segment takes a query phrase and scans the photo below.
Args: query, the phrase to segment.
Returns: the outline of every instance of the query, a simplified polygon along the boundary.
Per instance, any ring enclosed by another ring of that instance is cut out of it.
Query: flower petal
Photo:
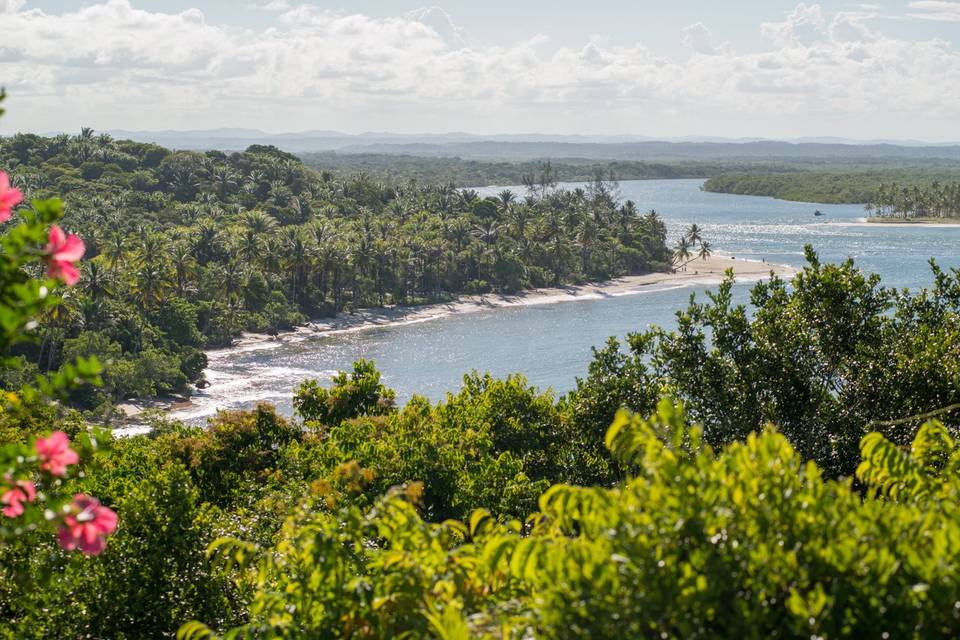
[[[57,225],[52,225],[48,235],[48,244],[46,248],[46,252],[52,255],[62,247],[66,240],[66,236],[62,229]]]
[[[83,256],[85,252],[85,246],[82,240],[77,235],[68,235],[60,248],[56,250],[54,256],[56,260],[75,262],[79,261]]]

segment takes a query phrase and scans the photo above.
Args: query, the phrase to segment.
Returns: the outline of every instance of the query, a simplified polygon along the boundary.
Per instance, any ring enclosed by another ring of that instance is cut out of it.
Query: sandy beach
[[[713,256],[705,260],[693,260],[686,265],[686,270],[670,273],[661,272],[622,277],[604,282],[552,288],[533,289],[510,295],[498,294],[463,296],[456,301],[423,305],[365,309],[352,313],[341,313],[330,319],[317,320],[274,336],[257,333],[244,333],[229,347],[206,351],[212,364],[238,350],[270,349],[284,343],[299,342],[330,334],[361,331],[376,327],[427,322],[445,317],[507,307],[564,303],[607,298],[641,293],[654,287],[659,287],[718,284],[728,269],[732,269],[739,281],[756,281],[769,277],[771,273],[788,276],[795,271],[786,266],[721,256]],[[119,421],[127,426],[114,428],[114,434],[118,436],[136,435],[150,430],[143,418],[142,412],[152,410],[177,418],[178,412],[189,411],[195,406],[191,398],[161,398],[147,402],[133,401],[124,404],[121,413],[127,416]]]
[[[728,269],[732,269],[739,280],[758,280],[769,276],[772,272],[779,275],[790,275],[795,271],[787,266],[721,256],[712,256],[705,260],[698,259],[688,263],[684,270],[671,273],[659,272],[618,278],[605,282],[563,287],[534,289],[512,294],[492,294],[464,296],[455,301],[434,304],[364,309],[353,313],[341,313],[330,319],[312,321],[307,325],[273,336],[263,334],[245,333],[227,350],[243,347],[253,347],[264,343],[303,340],[315,335],[360,330],[373,327],[424,322],[443,317],[505,307],[570,302],[620,296],[642,291],[650,287],[664,285],[717,284]]]
[[[850,221],[834,221],[826,222],[826,225],[851,227],[855,226],[893,228],[900,228],[911,227],[916,228],[921,227],[960,228],[960,223],[944,221],[943,219],[914,219],[910,220],[881,218],[860,218]]]

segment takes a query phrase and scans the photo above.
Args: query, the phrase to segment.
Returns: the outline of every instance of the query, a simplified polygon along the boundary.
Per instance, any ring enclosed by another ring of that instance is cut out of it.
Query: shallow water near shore
[[[265,400],[276,404],[283,413],[291,412],[291,390],[305,378],[319,378],[325,383],[337,369],[347,369],[358,357],[373,359],[402,403],[415,392],[437,401],[461,386],[462,374],[474,368],[500,377],[515,372],[523,373],[533,385],[561,393],[574,388],[576,376],[585,376],[593,347],[602,345],[609,335],[620,337],[655,324],[672,327],[675,312],[685,307],[692,292],[702,299],[704,291],[716,285],[716,277],[683,283],[652,285],[613,295],[588,296],[569,302],[547,301],[434,317],[430,319],[319,335],[301,334],[283,342],[271,341],[210,353],[209,387],[195,395],[191,406],[171,412],[173,417],[200,424],[218,409],[248,407]],[[641,211],[656,209],[666,221],[672,242],[689,223],[697,222],[718,253],[796,267],[804,265],[803,246],[811,243],[824,261],[841,261],[851,256],[862,269],[880,274],[886,286],[917,288],[931,284],[928,258],[935,257],[943,267],[960,267],[960,228],[931,225],[898,226],[858,224],[865,214],[860,205],[815,205],[758,197],[708,193],[700,190],[701,180],[622,181],[620,188],[623,198],[633,200]],[[735,287],[737,299],[745,302],[749,283]],[[495,194],[505,187],[479,188],[481,195]],[[523,187],[510,187],[515,193],[523,194]],[[827,215],[813,217],[816,208]]]

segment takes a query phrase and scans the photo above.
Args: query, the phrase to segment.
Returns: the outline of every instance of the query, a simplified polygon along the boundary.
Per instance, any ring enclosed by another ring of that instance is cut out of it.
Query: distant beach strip
[[[599,283],[527,290],[511,294],[491,294],[462,296],[455,301],[422,305],[386,307],[364,309],[351,313],[341,313],[333,318],[313,321],[308,324],[275,336],[245,332],[232,346],[207,352],[215,359],[217,352],[264,349],[283,342],[304,340],[316,335],[358,331],[374,327],[425,322],[449,316],[506,307],[551,304],[592,300],[642,293],[656,286],[718,285],[727,270],[732,270],[739,282],[765,279],[772,274],[788,276],[796,272],[789,266],[715,255],[705,259],[692,259],[683,269],[670,273],[660,272],[622,277]]]

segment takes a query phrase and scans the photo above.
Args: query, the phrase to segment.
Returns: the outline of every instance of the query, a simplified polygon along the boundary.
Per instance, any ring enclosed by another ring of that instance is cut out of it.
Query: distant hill
[[[521,160],[536,158],[568,158],[657,161],[686,160],[741,160],[788,161],[800,159],[816,159],[865,161],[885,159],[905,159],[914,160],[931,159],[960,161],[960,145],[942,146],[904,146],[888,144],[867,145],[777,142],[771,141],[736,143],[671,142],[655,141],[603,144],[589,143],[537,142],[519,142],[509,143],[485,141],[477,142],[434,144],[417,143],[409,144],[351,144],[338,149],[338,153],[370,153],[479,159]]]
[[[480,135],[458,132],[439,134],[400,134],[381,132],[354,134],[323,130],[294,133],[273,134],[253,129],[224,128],[220,129],[185,131],[109,131],[116,138],[151,142],[178,149],[237,151],[254,144],[274,145],[292,153],[335,152],[342,154],[402,155],[424,157],[454,157],[464,159],[518,161],[545,158],[576,158],[589,160],[662,161],[787,161],[821,159],[867,162],[886,159],[960,161],[960,144],[904,144],[896,141],[868,142],[831,138],[815,138],[796,141],[779,141],[756,139],[689,138],[685,139],[655,139],[642,136],[611,136],[526,134]]]

